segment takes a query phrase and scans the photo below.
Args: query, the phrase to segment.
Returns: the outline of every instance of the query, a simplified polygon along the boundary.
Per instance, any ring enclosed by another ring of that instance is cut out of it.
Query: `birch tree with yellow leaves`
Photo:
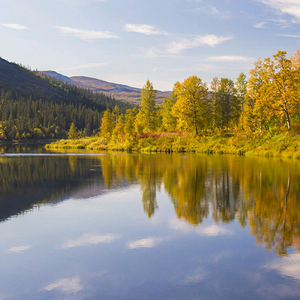
[[[293,67],[292,61],[286,58],[286,51],[278,51],[273,60],[267,57],[264,61],[259,60],[255,63],[255,67],[250,71],[250,75],[247,94],[248,106],[252,106],[253,111],[256,120],[259,124],[261,130],[262,125],[271,124],[272,120],[280,123],[284,122],[289,130],[293,120],[299,111],[299,67]]]
[[[201,79],[194,75],[184,80],[182,83],[178,82],[174,84],[174,92],[177,97],[177,101],[172,109],[172,114],[178,118],[178,122],[180,129],[191,131],[198,135],[200,130],[206,127],[207,125],[210,113],[208,99],[208,89],[206,83],[203,83]]]

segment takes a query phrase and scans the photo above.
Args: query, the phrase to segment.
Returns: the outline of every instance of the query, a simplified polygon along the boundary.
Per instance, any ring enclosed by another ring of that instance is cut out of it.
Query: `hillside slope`
[[[12,88],[21,91],[25,93],[43,91],[50,94],[59,94],[58,90],[55,91],[55,88],[46,80],[37,75],[33,72],[17,64],[8,62],[0,57],[0,88]]]
[[[27,69],[17,64],[8,62],[0,57],[0,140],[21,140],[66,137],[71,124],[74,123],[78,130],[85,136],[98,131],[101,122],[102,112],[108,108],[113,109],[117,104],[122,112],[133,107],[132,105],[115,99],[102,93],[96,93],[56,79]]]
[[[55,78],[56,79],[62,81],[66,83],[73,84],[73,81],[68,77],[54,71],[40,71],[42,72],[37,72],[40,74]]]
[[[74,84],[80,87],[87,88],[92,91],[97,92],[102,92],[106,94],[110,95],[119,100],[126,101],[136,104],[140,104],[141,90],[140,88],[136,88],[125,85],[107,82],[99,79],[82,76],[73,76],[69,78],[74,82]],[[168,91],[165,92],[159,91],[157,92],[156,101],[159,105],[162,103],[164,98],[168,98],[172,92]]]
[[[141,89],[139,88],[131,87],[126,85],[108,82],[100,79],[82,76],[76,76],[68,77],[58,73],[54,71],[40,71],[39,73],[47,76],[57,78],[55,79],[61,80],[68,83],[73,84],[79,87],[88,89],[93,92],[97,93],[101,92],[107,95],[114,97],[115,99],[131,103],[136,105],[140,105]],[[159,105],[162,103],[164,98],[168,98],[172,92],[168,91],[163,92],[161,91],[157,91],[156,101]]]

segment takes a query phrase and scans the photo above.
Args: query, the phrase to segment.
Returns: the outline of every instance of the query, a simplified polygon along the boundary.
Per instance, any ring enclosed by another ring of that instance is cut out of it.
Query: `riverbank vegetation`
[[[128,109],[123,115],[117,106],[112,110],[108,109],[104,112],[99,130],[96,136],[82,139],[62,140],[46,146],[52,149],[62,149],[73,148],[107,150],[130,150],[154,152],[179,152],[183,151],[213,153],[255,154],[265,156],[290,157],[300,158],[300,50],[295,55],[288,59],[285,51],[280,51],[270,59],[258,60],[251,71],[247,82],[245,73],[241,73],[235,82],[227,78],[213,78],[209,89],[206,83],[196,76],[191,76],[182,82],[175,83],[172,95],[159,106],[155,105],[155,98],[156,92],[151,82],[148,80],[142,90],[140,108]]]

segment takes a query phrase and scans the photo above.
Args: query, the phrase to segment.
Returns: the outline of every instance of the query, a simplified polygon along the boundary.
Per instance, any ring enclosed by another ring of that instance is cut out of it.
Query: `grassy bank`
[[[77,149],[96,150],[129,151],[146,152],[189,152],[225,154],[233,154],[272,157],[295,158],[300,159],[300,135],[292,132],[285,132],[275,135],[259,133],[249,136],[241,134],[237,135],[209,136],[195,137],[188,134],[169,133],[155,134],[146,134],[134,140],[121,142],[108,141],[107,139],[100,137],[95,137],[72,140],[60,140],[46,145],[46,149],[57,150]]]

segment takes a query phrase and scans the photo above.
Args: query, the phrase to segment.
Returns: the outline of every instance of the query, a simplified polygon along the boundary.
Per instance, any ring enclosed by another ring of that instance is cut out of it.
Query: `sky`
[[[294,54],[300,46],[300,0],[146,0],[0,0],[0,57],[12,62],[19,63],[34,70],[53,70],[67,76],[86,76],[141,88],[149,78],[157,90],[172,90],[175,82],[180,82],[192,75],[196,75],[209,84],[214,77],[236,79],[241,72],[248,74],[255,61],[274,55],[278,50],[287,51],[288,57]]]

